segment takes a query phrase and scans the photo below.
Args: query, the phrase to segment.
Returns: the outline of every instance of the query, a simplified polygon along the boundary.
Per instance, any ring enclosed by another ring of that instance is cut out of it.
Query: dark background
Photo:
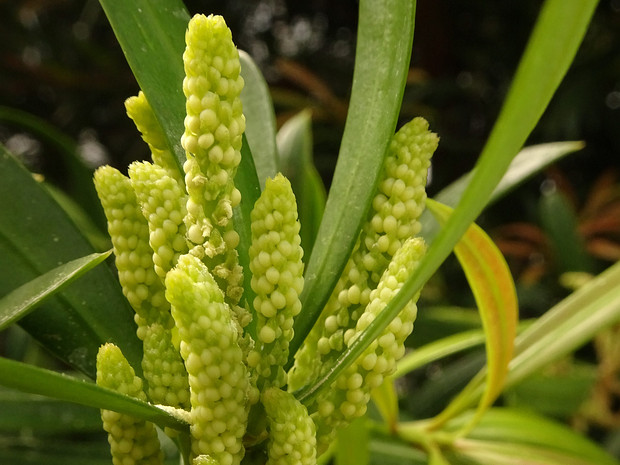
[[[122,102],[139,90],[103,13],[97,1],[34,0],[0,2],[0,104],[38,115],[84,145],[96,165],[104,160],[119,166],[149,156],[131,122],[126,118]],[[442,139],[434,163],[432,192],[472,167],[495,119],[542,1],[420,0],[418,6],[412,67],[402,112],[403,120],[416,115],[425,116]],[[227,2],[187,1],[189,11],[224,14],[239,47],[249,51],[260,64],[271,85],[280,123],[302,107],[311,106],[314,112],[317,163],[327,184],[339,145],[352,74],[357,2],[316,0],[303,2],[240,0]],[[584,139],[589,147],[562,166],[585,186],[604,169],[618,166],[620,139],[620,0],[603,0],[599,6],[578,57],[529,142]],[[42,171],[62,183],[62,172],[57,172],[53,153],[8,124],[0,127],[0,140]]]

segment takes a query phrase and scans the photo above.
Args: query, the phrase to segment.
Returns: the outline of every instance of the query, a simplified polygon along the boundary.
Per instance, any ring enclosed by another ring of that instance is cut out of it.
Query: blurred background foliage
[[[543,172],[485,212],[478,222],[492,235],[509,262],[518,287],[522,318],[536,317],[590,277],[620,258],[620,0],[601,1],[576,60],[527,144],[566,140],[585,140],[586,148]],[[104,228],[102,213],[90,198],[90,172],[105,162],[123,170],[132,160],[148,158],[147,148],[124,111],[123,101],[139,90],[104,14],[96,0],[0,0],[0,140],[31,169],[86,208],[94,231]],[[442,138],[434,159],[429,192],[431,196],[472,167],[492,126],[541,5],[541,0],[505,1],[419,0],[412,62],[401,113],[402,122],[420,114]],[[312,109],[315,163],[328,187],[344,126],[353,68],[357,7],[357,1],[234,0],[228,2],[187,0],[189,12],[224,14],[238,46],[251,54],[261,68],[271,88],[279,126],[303,109]],[[620,456],[620,344],[620,330],[611,328],[577,354],[509,392],[503,400],[508,405],[522,405],[561,418],[606,444],[609,450]],[[480,326],[476,314],[467,310],[474,301],[456,261],[449,261],[425,289],[420,316],[411,346],[420,345],[441,336]],[[413,418],[436,413],[450,392],[456,392],[483,363],[483,352],[472,351],[464,357],[429,366],[405,378],[401,387],[416,395],[405,396],[403,408]],[[15,332],[0,333],[0,353],[14,358],[45,357],[27,345],[17,345]],[[558,381],[566,387],[558,394]],[[100,249],[108,247],[104,237]]]

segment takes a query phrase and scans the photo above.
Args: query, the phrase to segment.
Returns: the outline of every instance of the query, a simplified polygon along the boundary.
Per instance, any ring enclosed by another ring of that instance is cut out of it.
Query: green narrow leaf
[[[252,275],[249,266],[250,261],[249,256],[249,250],[251,243],[251,212],[261,192],[253,157],[244,133],[241,154],[241,160],[235,178],[235,184],[241,193],[241,202],[233,211],[235,229],[239,235],[239,244],[237,248],[240,263],[244,271],[244,296],[247,308],[252,312],[252,320],[246,329],[255,341],[257,339],[256,330],[256,316],[253,304],[255,294],[251,287],[251,279]]]
[[[182,0],[136,0],[128,2],[115,0],[99,0],[118,40],[135,77],[141,89],[146,96],[166,136],[170,150],[175,154],[180,172],[184,173],[182,167],[185,160],[185,153],[180,143],[184,128],[183,124],[185,116],[185,98],[182,91],[182,85],[184,74],[182,55],[185,47],[184,36],[190,18]]]
[[[620,320],[620,263],[617,263],[553,307],[518,337],[515,349],[515,356],[511,363],[506,387],[512,386],[552,362],[575,350],[588,341],[600,330]]]
[[[0,300],[0,330],[4,329],[29,313],[41,302],[62,289],[67,285],[83,275],[106,259],[112,253],[109,251],[104,253],[96,253],[77,259],[53,269],[16,289]]]
[[[543,446],[524,444],[513,442],[505,442],[499,443],[495,440],[483,441],[465,439],[459,442],[459,446],[463,448],[465,452],[456,459],[464,459],[456,463],[467,465],[474,463],[478,465],[512,465],[516,463],[526,463],[529,465],[593,465],[594,462],[572,454],[561,451],[551,450]],[[611,465],[613,462],[603,462]]]
[[[0,396],[0,432],[21,434],[25,428],[31,429],[36,434],[43,433],[52,434],[98,432],[102,432],[102,425],[100,414],[97,410],[73,403],[60,401],[36,395],[5,389],[0,389]]]
[[[80,205],[71,197],[63,191],[56,187],[48,183],[43,183],[42,185],[59,206],[65,211],[70,219],[95,249],[101,253],[113,247],[105,226],[100,229],[91,219]],[[88,177],[88,182],[94,186],[91,173]],[[97,210],[102,208],[97,198]]]
[[[420,347],[408,354],[399,361],[396,371],[392,378],[397,379],[415,370],[432,362],[467,349],[475,347],[484,343],[486,339],[485,334],[483,330],[470,330],[446,337]]]
[[[535,145],[524,148],[517,154],[510,164],[508,169],[493,192],[489,204],[502,197],[523,182],[546,167],[568,155],[584,148],[585,144],[580,141],[569,141],[565,142],[554,142]],[[443,189],[435,196],[434,200],[452,207],[456,206],[463,192],[471,180],[473,173],[469,172]]]
[[[375,437],[374,434],[370,442],[369,447],[371,451],[371,463],[385,465],[428,465],[428,458],[426,454],[417,448],[413,448],[402,440],[398,440],[390,436]]]
[[[372,399],[391,432],[396,430],[399,417],[398,398],[394,386],[394,377],[389,377],[384,380],[381,386],[375,389],[371,393]]]
[[[310,110],[305,110],[296,115],[283,124],[277,135],[277,141],[280,157],[280,163],[283,174],[289,179],[296,197],[301,228],[300,233],[304,255],[303,259],[306,264],[310,256],[322,217],[325,206],[326,192],[321,178],[313,162],[312,147],[312,120]]]
[[[387,147],[395,129],[409,66],[413,35],[416,2],[409,0],[361,0],[360,5],[357,47],[351,99],[337,165],[317,239],[306,270],[304,291],[301,296],[303,310],[296,320],[294,331],[295,335],[291,343],[289,365],[293,356],[308,333],[326,302],[352,250],[373,195]]]
[[[0,295],[5,295],[24,284],[64,263],[94,253],[94,249],[70,220],[67,215],[32,176],[4,147],[0,147],[0,285]],[[134,312],[122,294],[118,280],[109,267],[101,265],[81,278],[79,282],[47,300],[33,312],[20,320],[19,324],[52,353],[84,373],[94,378],[96,356],[99,346],[105,342],[113,342],[120,347],[134,368],[139,370],[142,351],[141,345],[135,334]]]
[[[481,317],[486,343],[486,383],[485,392],[478,406],[477,413],[468,427],[472,427],[485,411],[492,404],[502,391],[513,352],[518,320],[518,306],[514,282],[504,257],[484,231],[473,223],[455,247],[454,251],[464,271],[473,294]],[[429,199],[426,206],[444,225],[452,213],[452,209]],[[449,407],[434,419],[434,424],[441,424],[452,416],[451,407]]]
[[[540,219],[542,226],[548,237],[560,272],[575,272],[579,271],[590,272],[594,269],[593,262],[586,250],[584,238],[579,234],[578,221],[574,210],[565,195],[553,187],[543,190],[542,196],[539,203]]]
[[[268,86],[260,70],[249,54],[240,50],[239,55],[241,63],[241,74],[245,82],[241,95],[243,107],[243,112],[246,118],[246,129],[245,133],[251,149],[261,189],[264,188],[267,177],[272,178],[278,173],[278,158],[276,142],[276,118]]]
[[[81,380],[59,373],[0,357],[0,385],[27,393],[41,395],[54,398],[59,400],[72,402],[100,409],[108,409],[153,422],[161,427],[169,427],[179,431],[187,431],[188,425],[170,414],[154,406],[136,399],[99,386],[91,382]]]
[[[562,0],[547,0],[537,22],[502,110],[473,173],[472,179],[464,193],[454,213],[431,244],[423,260],[399,292],[383,311],[381,316],[373,321],[362,335],[345,350],[324,377],[317,380],[314,385],[308,388],[308,392],[315,392],[334,381],[344,368],[354,361],[374,339],[378,337],[389,323],[435,272],[470,225],[482,210],[516,154],[539,119],[572,61],[589,23],[597,1],[593,0],[566,3]]]
[[[597,2],[596,0],[567,3],[561,0],[547,0],[544,4],[521,61],[503,107],[475,168],[470,182],[459,202],[454,214],[433,242],[422,264],[410,279],[410,286],[404,286],[403,293],[410,296],[415,294],[449,254],[455,243],[488,202],[511,162],[538,121],[566,72],[584,36]]]
[[[369,432],[364,418],[359,418],[343,429],[338,432],[338,438],[335,453],[335,465],[368,465],[370,458],[368,445],[369,441]]]

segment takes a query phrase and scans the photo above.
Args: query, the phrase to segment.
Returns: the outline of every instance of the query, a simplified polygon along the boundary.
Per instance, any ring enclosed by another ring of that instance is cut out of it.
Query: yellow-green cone
[[[299,234],[300,225],[297,219],[297,206],[290,183],[283,175],[279,174],[273,179],[267,179],[265,189],[256,203],[251,213],[252,244],[249,250],[252,275],[251,285],[256,295],[254,302],[257,318],[256,326],[257,336],[256,346],[248,358],[248,363],[257,370],[258,376],[257,386],[261,390],[268,387],[282,387],[286,382],[286,376],[283,367],[288,358],[288,345],[293,336],[293,319],[301,311],[301,303],[299,297],[303,287],[303,268],[301,242]]]
[[[245,124],[240,96],[243,87],[238,52],[232,40],[231,33],[221,16],[196,15],[190,20],[186,34],[186,47],[183,58],[186,77],[183,82],[183,90],[186,97],[186,107],[185,130],[181,142],[186,151],[187,159],[184,165],[186,187],[188,194],[185,222],[192,253],[202,259],[224,293],[227,302],[231,305],[241,327],[245,327],[250,321],[250,315],[237,305],[243,293],[242,284],[243,277],[236,250],[239,239],[232,222],[232,210],[241,200],[240,194],[234,185],[234,177],[241,158],[240,152]]]
[[[189,396],[190,398],[188,375],[183,361],[179,352],[173,343],[171,331],[158,324],[148,325],[143,343],[144,353],[142,363],[143,373],[148,382],[148,396],[152,403],[186,409],[190,407]]]
[[[154,229],[150,234],[148,222],[144,216],[130,180],[117,170],[108,166],[99,168],[95,173],[95,185],[108,221],[108,230],[112,240],[120,282],[125,295],[136,312],[135,319],[138,326],[137,335],[143,341],[144,351],[142,367],[150,400],[155,403],[180,407],[188,406],[187,378],[182,361],[171,341],[169,330],[175,325],[170,313],[170,305],[166,299],[163,281],[156,273],[153,259],[160,260],[163,251],[171,247],[162,244],[155,255],[149,243],[149,235],[153,243],[157,245],[153,238],[165,231],[172,231],[170,218],[174,216],[174,209],[169,206],[177,204],[169,198],[168,203],[162,198],[177,195],[178,185],[160,167],[154,168],[170,182],[163,184],[171,189],[147,189],[147,184],[139,168],[146,166],[153,168],[157,165],[134,165],[134,182],[144,199],[143,205]],[[170,369],[170,373],[162,377],[162,368]],[[152,204],[160,202],[164,206],[155,208]],[[155,327],[158,335],[156,340],[153,335]],[[182,225],[182,216],[175,212]],[[162,220],[162,213],[166,213],[166,219]],[[161,224],[161,231],[156,227]]]
[[[176,180],[182,187],[183,179],[181,172],[173,154],[168,147],[163,131],[154,113],[143,92],[141,90],[137,96],[128,98],[125,102],[125,106],[128,116],[133,120],[143,139],[150,147],[153,162],[165,169],[169,176]]]
[[[136,313],[135,319],[138,326],[137,336],[143,341],[147,325],[158,322],[168,328],[173,326],[169,311],[169,305],[164,296],[164,285],[155,272],[153,261],[153,252],[149,244],[149,229],[129,179],[117,170],[109,166],[103,166],[96,171],[94,177],[95,186],[108,222],[108,230],[114,249],[115,261],[121,286],[124,294]]]
[[[163,464],[163,455],[154,425],[151,423],[109,410],[102,410],[101,414],[104,428],[107,433],[114,465],[158,465]],[[99,350],[97,358],[97,384],[101,386],[146,402],[146,395],[142,389],[142,380],[138,378],[118,347],[109,343],[102,346]]]
[[[263,393],[261,399],[267,415],[269,427],[269,442],[267,448],[268,456],[267,465],[316,465],[316,447],[315,426],[306,409],[291,393],[275,388],[270,388]]]
[[[149,243],[153,251],[154,269],[163,281],[166,274],[176,263],[180,255],[188,252],[188,246],[185,238],[186,228],[183,221],[186,213],[186,200],[187,196],[178,182],[168,175],[168,171],[158,165],[145,162],[134,162],[129,167],[128,171],[132,186],[135,192],[144,216],[147,220],[149,228]]]
[[[197,258],[189,254],[181,257],[177,265],[166,277],[166,296],[172,305],[172,314],[178,328],[181,341],[180,348],[189,376],[191,411],[192,452],[194,456],[209,455],[221,465],[238,465],[245,454],[242,441],[247,425],[247,404],[249,389],[249,379],[239,342],[238,326],[233,322],[233,316],[229,306],[224,301],[224,296],[204,264]]]

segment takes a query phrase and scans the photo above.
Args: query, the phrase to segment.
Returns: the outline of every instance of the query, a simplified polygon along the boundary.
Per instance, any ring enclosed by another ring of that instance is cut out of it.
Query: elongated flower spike
[[[149,244],[149,233],[147,221],[144,217],[129,179],[117,170],[108,166],[102,166],[94,174],[95,186],[108,222],[108,229],[114,249],[115,261],[123,292],[136,314],[135,319],[138,326],[137,336],[143,341],[148,324],[159,323],[169,329],[173,324],[169,310],[169,305],[165,298],[163,284],[155,272],[152,259],[153,252]]]
[[[257,316],[256,329],[258,339],[255,348],[248,358],[248,364],[256,369],[258,373],[257,385],[260,391],[269,386],[282,387],[286,382],[286,376],[283,367],[288,358],[288,347],[293,335],[293,319],[301,311],[301,303],[299,297],[303,287],[303,269],[301,241],[299,233],[300,225],[297,219],[297,206],[290,183],[281,173],[273,179],[267,179],[265,189],[256,203],[251,213],[252,244],[249,250],[252,275],[251,285],[256,295],[254,302]]]
[[[135,125],[142,135],[143,140],[147,143],[150,149],[153,162],[165,169],[169,176],[176,180],[182,187],[183,183],[183,178],[174,156],[167,145],[164,133],[154,113],[143,92],[141,90],[137,96],[128,98],[125,102],[125,106],[128,116],[133,120]]]
[[[370,391],[381,385],[385,377],[393,373],[396,368],[396,363],[405,353],[404,341],[413,329],[413,324],[417,314],[416,300],[419,296],[415,296],[394,319],[377,339],[365,350],[363,354],[340,375],[330,389],[318,398],[315,405],[316,413],[314,417],[317,428],[317,434],[321,450],[325,448],[333,438],[337,429],[346,425],[354,419],[363,415],[370,399]],[[370,302],[358,320],[355,329],[349,329],[345,334],[345,343],[347,347],[358,337],[381,312],[399,291],[406,280],[417,267],[426,250],[424,242],[421,238],[410,238],[398,250],[381,278],[377,288],[371,292]]]
[[[268,418],[270,437],[267,449],[268,455],[267,465],[315,465],[317,453],[316,446],[315,426],[306,409],[291,393],[275,388],[270,388],[264,392],[261,399]]]
[[[180,255],[188,252],[188,246],[185,238],[186,230],[184,222],[186,211],[185,205],[187,196],[177,181],[168,175],[168,171],[157,165],[144,162],[134,162],[129,167],[128,171],[132,186],[136,194],[144,216],[147,220],[149,228],[149,244],[153,251],[154,268],[156,272],[163,281],[167,272],[175,265]]]
[[[163,464],[163,455],[154,425],[152,423],[123,414],[108,410],[102,410],[101,414],[104,428],[107,432],[114,465],[158,465]],[[97,358],[97,385],[146,402],[146,395],[142,389],[142,380],[136,376],[133,369],[129,364],[117,346],[109,343],[103,345],[99,350]]]
[[[227,302],[232,306],[242,328],[250,322],[249,314],[237,305],[242,295],[242,269],[239,265],[236,248],[240,238],[232,226],[232,209],[239,204],[241,197],[233,182],[241,157],[240,151],[245,124],[240,96],[243,87],[238,52],[232,41],[231,33],[221,16],[196,15],[190,20],[186,36],[186,48],[183,57],[186,76],[183,82],[183,90],[186,97],[186,107],[185,130],[181,142],[187,153],[187,160],[184,165],[186,187],[189,195],[185,220],[188,240],[193,244],[192,253],[203,260],[225,294]]]
[[[321,368],[327,368],[345,346],[345,333],[354,328],[359,317],[370,300],[371,291],[376,288],[380,278],[392,257],[406,239],[418,233],[421,227],[418,219],[424,208],[426,197],[425,186],[430,159],[438,144],[438,137],[428,130],[428,123],[422,118],[415,118],[400,129],[392,138],[384,164],[384,171],[378,185],[378,191],[373,200],[371,208],[359,239],[331,296],[317,321],[295,357],[295,364],[289,375],[289,390],[299,389],[321,374]]]
[[[172,314],[178,328],[181,341],[180,350],[188,372],[190,389],[192,450],[194,456],[209,455],[221,465],[238,465],[245,454],[242,440],[247,427],[247,404],[250,387],[249,378],[239,343],[239,335],[229,306],[224,301],[224,296],[206,267],[197,257],[187,254],[180,258],[176,267],[166,275],[166,296],[172,305]]]
[[[143,373],[147,382],[149,398],[152,402],[177,407],[184,407],[188,405],[187,376],[181,358],[173,345],[169,334],[161,334],[169,331],[174,325],[170,310],[170,305],[166,299],[163,280],[156,274],[153,259],[153,250],[149,244],[149,225],[143,215],[130,180],[116,169],[106,166],[98,169],[95,173],[95,185],[108,221],[108,230],[112,240],[118,273],[123,292],[136,312],[137,335],[143,341],[144,353],[142,364]],[[165,369],[170,371],[165,376],[161,371]]]

